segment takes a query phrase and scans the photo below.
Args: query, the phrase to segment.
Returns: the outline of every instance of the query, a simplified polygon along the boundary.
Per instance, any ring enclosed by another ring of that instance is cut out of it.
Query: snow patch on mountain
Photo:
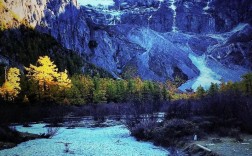
[[[78,0],[78,2],[79,4],[84,6],[89,5],[93,6],[94,7],[98,7],[99,5],[108,6],[113,6],[114,5],[114,1],[112,0]]]
[[[206,59],[205,55],[199,56],[198,57],[192,54],[189,54],[189,57],[192,61],[195,66],[199,69],[200,73],[200,74],[196,79],[190,80],[186,83],[181,86],[180,89],[183,90],[188,89],[186,88],[191,88],[194,90],[198,89],[196,88],[200,86],[201,86],[205,89],[207,89],[210,87],[211,83],[215,83],[219,84],[220,82],[221,76],[212,71],[207,65],[206,63]]]

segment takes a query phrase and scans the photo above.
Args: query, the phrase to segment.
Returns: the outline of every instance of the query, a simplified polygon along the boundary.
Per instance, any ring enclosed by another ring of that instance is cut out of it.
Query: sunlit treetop
[[[29,68],[24,68],[28,71],[28,75],[27,76],[33,79],[38,81],[40,86],[42,87],[44,85],[51,85],[55,84],[58,77],[60,76],[58,72],[58,69],[54,63],[48,56],[39,57],[39,58],[37,62],[38,66],[35,66],[31,64]]]
[[[46,56],[39,57],[39,58],[36,66],[31,64],[30,63],[30,67],[26,68],[25,68],[28,72],[27,77],[38,82],[39,88],[42,93],[49,91],[52,86],[56,86],[59,87],[60,90],[65,90],[63,89],[71,88],[71,81],[68,76],[67,70],[66,70],[63,72],[58,72],[58,68],[57,67],[51,59],[47,56]]]
[[[58,78],[58,85],[61,90],[63,89],[70,88],[71,88],[72,84],[71,85],[71,81],[68,77],[67,70],[63,71],[65,72],[60,72],[59,74],[60,76]]]
[[[6,75],[6,79],[4,83],[0,89],[0,95],[6,100],[12,101],[16,98],[19,93],[21,89],[20,84],[20,70],[16,68],[10,68],[7,73]]]

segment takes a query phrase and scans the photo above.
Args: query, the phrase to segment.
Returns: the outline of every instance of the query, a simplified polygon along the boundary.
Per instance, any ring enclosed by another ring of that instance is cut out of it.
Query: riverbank
[[[191,154],[192,155],[211,155],[230,156],[251,156],[252,152],[252,135],[245,134],[241,134],[242,141],[237,141],[237,139],[236,138],[228,137],[219,137],[215,135],[211,135],[209,136],[205,139],[200,140],[191,142],[185,149],[184,151]]]
[[[213,156],[219,156],[217,155],[226,156],[235,156],[239,155],[244,156],[250,156],[252,152],[252,135],[247,133],[243,131],[237,125],[240,123],[235,120],[224,120],[214,117],[201,117],[197,116],[199,117],[195,117],[184,119],[173,118],[171,119],[166,119],[162,122],[158,123],[154,120],[129,120],[127,124],[132,136],[136,137],[138,140],[151,141],[156,145],[168,148],[175,149],[180,149],[185,155],[196,156],[200,155]],[[172,149],[171,153],[176,155],[177,151]]]
[[[42,136],[37,134],[28,133],[26,132],[20,132],[15,130],[17,129],[13,129],[8,127],[0,127],[0,150],[2,150],[12,148],[23,142],[25,142],[31,140],[42,138]]]

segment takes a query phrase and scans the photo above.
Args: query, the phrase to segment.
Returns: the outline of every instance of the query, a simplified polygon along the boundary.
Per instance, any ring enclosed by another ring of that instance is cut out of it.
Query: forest
[[[242,80],[239,82],[223,82],[220,84],[215,84],[213,82],[207,91],[200,85],[195,92],[191,89],[189,89],[185,92],[179,91],[176,84],[179,84],[179,78],[174,82],[168,80],[165,83],[142,80],[138,77],[125,80],[121,79],[116,80],[111,78],[101,77],[98,74],[92,77],[88,75],[76,74],[70,76],[67,70],[59,72],[57,67],[51,59],[47,56],[41,56],[37,61],[37,66],[30,64],[30,66],[25,68],[25,74],[22,74],[18,68],[12,67],[8,68],[4,66],[5,75],[0,91],[2,101],[16,103],[37,103],[43,101],[45,101],[57,104],[74,105],[96,104],[109,103],[111,102],[116,103],[130,102],[147,103],[159,103],[163,101],[174,101],[184,99],[201,99],[206,96],[213,96],[217,94],[221,94],[227,92],[233,92],[242,94],[244,96],[251,96],[252,92],[252,72],[242,76]]]

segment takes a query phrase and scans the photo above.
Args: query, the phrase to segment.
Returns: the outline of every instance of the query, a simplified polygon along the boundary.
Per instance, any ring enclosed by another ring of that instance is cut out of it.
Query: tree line
[[[252,95],[252,73],[249,73],[243,76],[241,82],[223,82],[220,84],[215,84],[213,82],[207,91],[200,85],[194,93],[190,88],[187,92],[182,92],[178,90],[175,83],[171,81],[168,81],[164,83],[144,80],[142,80],[138,77],[125,80],[120,79],[104,78],[97,76],[92,77],[88,75],[76,74],[70,77],[67,70],[60,72],[52,60],[47,56],[43,56],[38,59],[36,65],[29,64],[31,65],[25,68],[25,74],[20,74],[20,70],[14,67],[5,70],[4,81],[0,89],[0,94],[3,101],[30,103],[45,102],[43,101],[64,104],[71,104],[78,105],[87,104],[108,103],[112,102],[117,103],[129,102],[150,103],[159,103],[164,101],[168,101],[182,99],[197,99],[229,91],[234,91],[246,95]]]

